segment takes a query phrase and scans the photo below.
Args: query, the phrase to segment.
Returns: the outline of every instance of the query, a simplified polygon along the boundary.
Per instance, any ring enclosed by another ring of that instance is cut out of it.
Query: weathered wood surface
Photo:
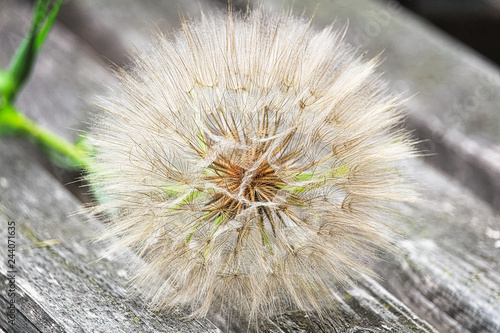
[[[477,198],[467,189],[439,173],[424,167],[413,168],[423,186],[422,201],[413,205],[399,206],[399,210],[407,216],[395,222],[395,226],[403,230],[406,238],[399,243],[402,253],[388,258],[375,268],[384,279],[384,286],[442,332],[500,332],[500,261],[497,236],[491,231],[500,229],[500,218],[492,211],[491,207]]]
[[[5,235],[6,220],[17,221],[21,245],[26,247],[20,254],[19,284],[25,291],[18,318],[26,318],[25,323],[32,326],[33,332],[102,332],[193,332],[218,331],[208,320],[184,323],[174,316],[158,316],[142,309],[140,300],[130,299],[125,288],[127,258],[114,258],[93,262],[103,253],[104,245],[90,243],[103,227],[98,221],[68,215],[78,209],[79,204],[59,183],[27,155],[25,146],[10,140],[0,144],[0,234]],[[500,230],[500,221],[486,205],[465,190],[422,163],[413,163],[407,168],[424,183],[423,196],[427,200],[412,206],[406,205],[398,207],[406,215],[393,222],[409,236],[400,245],[401,253],[376,266],[385,281],[384,286],[406,303],[421,317],[431,322],[442,332],[496,332],[500,330],[500,307],[499,250],[495,248],[491,230]],[[59,27],[53,33],[38,66],[32,81],[18,103],[31,116],[62,135],[73,137],[75,133],[67,128],[80,128],[80,123],[90,108],[83,100],[103,82],[113,82],[97,57],[71,34]],[[315,317],[305,318],[301,313],[287,313],[283,318],[264,324],[262,331],[273,332],[433,332],[432,328],[376,283],[368,279],[344,293],[338,315],[321,324]],[[148,40],[149,30],[156,22],[134,21],[132,16],[122,21],[118,7],[104,21],[119,34],[124,25],[136,26],[141,33],[134,38]],[[81,3],[92,5],[86,9],[95,20],[99,20],[99,2]],[[28,23],[30,10],[19,8],[16,21]],[[162,13],[154,2],[150,2],[142,17],[148,17],[149,13]],[[36,241],[55,239],[62,243],[36,248]],[[332,17],[327,11],[317,10],[317,24]],[[10,54],[0,46],[0,66],[4,67]],[[0,21],[0,42],[6,39],[3,34],[6,18]],[[334,1],[347,11],[355,11],[346,2]],[[21,36],[24,30],[18,26],[8,31]],[[38,100],[42,103],[53,103],[47,110],[36,105]],[[0,4],[0,16],[5,4],[14,2],[3,0]],[[381,10],[371,4],[360,8]],[[133,37],[121,35],[124,43]],[[4,257],[5,248],[0,248],[0,255]],[[75,77],[71,72],[76,70],[79,76]],[[57,112],[45,112],[57,107]],[[351,28],[356,20],[351,18]]]

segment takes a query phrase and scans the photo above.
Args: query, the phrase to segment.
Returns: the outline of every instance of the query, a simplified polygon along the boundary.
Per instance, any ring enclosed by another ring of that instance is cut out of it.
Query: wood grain
[[[443,332],[481,332],[492,333],[500,331],[500,257],[490,230],[500,230],[500,220],[490,207],[468,190],[422,162],[408,163],[407,172],[421,184],[422,202],[393,207],[399,212],[390,222],[405,235],[398,243],[400,251],[373,265],[382,279],[361,279],[358,284],[339,293],[338,306],[325,321],[296,312],[287,313],[262,324],[261,332],[437,332],[428,322]],[[0,235],[6,235],[7,221],[16,221],[18,235],[17,327],[7,327],[4,310],[7,297],[3,287],[0,293],[0,326],[8,332],[195,332],[240,332],[246,329],[236,324],[227,325],[224,319],[213,313],[209,319],[184,322],[182,312],[164,314],[147,311],[140,299],[132,296],[127,287],[129,257],[136,255],[129,251],[122,256],[102,259],[107,245],[92,241],[104,228],[101,222],[85,215],[75,215],[82,205],[64,186],[64,180],[56,173],[47,171],[33,155],[33,149],[19,140],[1,140],[0,145]],[[69,139],[73,139],[84,126],[93,107],[86,101],[105,84],[115,84],[106,63],[98,54],[105,53],[90,47],[78,35],[59,24],[55,27],[41,55],[32,80],[20,96],[18,105],[29,116]],[[15,47],[13,36],[23,36],[32,13],[26,4],[10,0],[0,0],[0,66],[5,67]],[[99,18],[99,1],[86,1],[86,11],[96,21],[103,20],[120,38],[120,47],[133,37],[146,43],[150,35],[143,19],[136,21],[129,15],[126,20],[119,17],[126,6],[101,11],[103,16]],[[365,6],[359,12],[385,9],[381,5],[360,1],[352,1]],[[155,11],[158,17],[164,10],[149,1],[142,18]],[[317,24],[321,24],[334,14],[325,10],[317,13]],[[472,56],[462,49],[456,57],[468,64]],[[5,282],[6,267],[3,258],[0,267],[0,285]],[[342,4],[344,10],[356,16],[356,8]],[[404,27],[400,14],[394,14],[393,20]],[[410,23],[415,35],[419,35],[419,24]],[[195,15],[197,8],[187,4],[186,11]],[[471,163],[475,164],[474,154],[481,154],[479,150],[471,152]],[[0,256],[6,259],[6,248],[1,246]],[[138,29],[121,29],[126,23]],[[362,23],[362,14],[352,21]],[[42,242],[56,240],[49,246]],[[397,60],[404,64],[406,60],[402,57]]]

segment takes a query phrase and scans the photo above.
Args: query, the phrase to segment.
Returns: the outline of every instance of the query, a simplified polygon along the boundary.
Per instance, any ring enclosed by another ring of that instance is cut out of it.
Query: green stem
[[[6,105],[0,113],[0,136],[11,136],[24,137],[29,139],[43,150],[47,152],[52,159],[57,161],[64,166],[74,169],[83,167],[88,169],[89,165],[87,152],[54,133],[42,127],[26,117],[11,106]]]

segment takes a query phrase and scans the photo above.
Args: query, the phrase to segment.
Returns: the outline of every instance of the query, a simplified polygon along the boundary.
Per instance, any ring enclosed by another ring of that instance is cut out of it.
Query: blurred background
[[[497,42],[497,37],[500,32],[500,0],[374,0],[380,3],[397,2],[426,21],[474,49],[496,63],[500,63],[500,48]],[[175,23],[178,12],[191,13],[196,11],[195,7],[207,9],[220,9],[226,6],[227,0],[212,0],[190,1],[164,0],[129,1],[79,0],[65,0],[59,20],[72,30],[77,31],[92,44],[97,43],[98,48],[104,45],[103,41],[108,35],[109,31],[103,28],[102,22],[98,23],[99,18],[93,19],[90,15],[89,11],[100,9],[116,18],[124,14],[123,7],[129,7],[128,15],[134,18],[128,22],[137,29],[137,21],[141,21],[145,25],[164,27],[161,22],[167,20]],[[303,5],[310,6],[314,1],[276,1],[260,1],[266,3],[282,4],[286,7],[292,4],[298,10],[302,9]],[[321,1],[315,1],[320,7],[333,6],[349,6],[349,0],[325,0]],[[232,0],[233,5],[240,10],[249,6],[255,5],[256,1],[250,0]],[[111,13],[113,7],[116,7],[116,14]],[[19,0],[25,2],[34,2],[34,0]],[[147,11],[147,7],[156,9],[153,11]],[[96,23],[97,27],[92,27],[92,22]]]
[[[500,48],[498,44],[498,37],[500,34],[500,0],[397,0],[404,6],[433,24],[486,56],[498,64],[500,61]]]

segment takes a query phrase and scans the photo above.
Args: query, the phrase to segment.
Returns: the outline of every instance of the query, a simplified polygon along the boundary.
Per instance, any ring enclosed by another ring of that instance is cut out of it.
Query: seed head
[[[377,60],[365,62],[342,39],[342,33],[329,28],[316,33],[308,21],[285,14],[277,15],[258,10],[246,15],[205,16],[198,22],[184,22],[183,29],[170,39],[159,37],[153,49],[138,53],[132,72],[119,72],[120,86],[99,102],[105,113],[97,122],[91,138],[96,150],[95,169],[88,177],[101,201],[95,210],[110,217],[108,236],[118,236],[116,246],[131,246],[144,260],[134,266],[136,284],[142,286],[153,307],[170,308],[177,306],[190,308],[193,316],[204,316],[209,311],[233,311],[248,320],[271,315],[290,308],[320,311],[332,298],[336,286],[368,271],[365,259],[390,243],[391,229],[385,225],[386,200],[408,200],[405,181],[398,170],[397,162],[413,155],[412,144],[398,127],[402,118],[399,100],[387,92],[383,83],[373,73]]]

